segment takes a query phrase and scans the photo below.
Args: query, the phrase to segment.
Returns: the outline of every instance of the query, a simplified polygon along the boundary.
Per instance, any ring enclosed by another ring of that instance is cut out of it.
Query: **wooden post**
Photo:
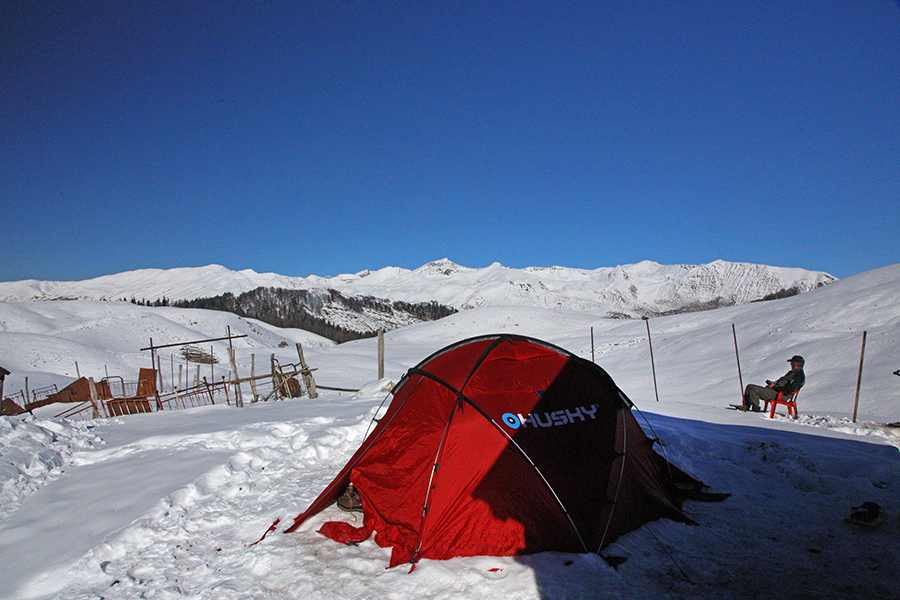
[[[78,361],[75,361],[76,370],[77,378],[79,379],[81,378],[80,373],[79,364],[78,366]]]
[[[866,343],[867,331],[863,332],[861,353],[859,365],[858,379],[856,391],[856,395],[853,413],[853,417],[852,422],[855,423],[857,418],[857,412],[859,400],[862,377],[864,359]]]
[[[174,386],[175,404],[176,409],[183,408],[180,404],[179,390],[183,389],[182,384],[182,375],[183,365],[179,364],[178,376],[178,380],[177,385]]]
[[[309,398],[312,399],[317,398],[317,390],[313,375],[304,358],[302,347],[300,343],[296,343],[296,348],[297,350],[301,368],[301,375],[306,386]]]
[[[384,378],[384,360],[385,356],[384,337],[384,330],[378,330],[377,336],[378,342],[378,378],[379,380]]]
[[[228,392],[228,387],[227,385],[225,376],[222,376],[223,389],[224,389],[226,397],[226,402],[230,407],[230,400]]]
[[[95,382],[92,377],[88,379],[92,409],[92,418],[96,419],[100,417],[100,413],[98,407],[98,395]]]
[[[229,346],[228,353],[235,384],[236,404],[237,407],[243,407],[243,402],[240,381],[232,346]],[[230,334],[230,327],[229,329],[229,336]]]
[[[161,356],[157,356],[156,360],[157,362],[156,370],[157,374],[157,393],[163,389],[163,377],[161,371]]]
[[[591,352],[592,362],[595,362],[594,340],[594,328],[592,327],[590,328],[591,342]]]
[[[738,349],[738,345],[736,337],[736,332],[734,324],[732,324],[733,335],[734,341],[735,351],[737,363],[737,367],[739,378],[739,382],[742,401],[743,402],[744,387],[742,381],[742,377]]]
[[[271,380],[273,388],[272,392],[270,396],[274,395],[275,400],[278,400],[281,396],[280,383],[277,377],[275,363],[275,355],[273,352],[270,357]]]
[[[206,378],[204,376],[203,381],[205,386],[207,390],[212,405],[215,405],[214,396],[213,392]]]
[[[29,396],[28,383],[29,379],[27,375],[25,378],[25,387],[23,401],[25,404],[24,409],[29,403]],[[33,410],[28,409],[29,414],[34,415]],[[0,398],[0,401],[2,401],[2,398]]]
[[[656,375],[655,369],[655,365],[653,352],[651,335],[650,333],[649,318],[645,317],[644,318],[646,325],[648,335],[648,339],[650,351],[651,362],[653,377],[654,388],[656,396],[657,403],[659,400]]]
[[[234,355],[232,337],[230,326],[229,324],[227,327],[227,335],[229,346],[229,358],[234,379],[237,381],[239,377],[236,366]],[[243,407],[243,402],[239,380],[235,385],[236,399],[235,407]]]
[[[256,385],[255,372],[255,354],[251,354],[251,378],[250,382],[252,394],[252,398],[251,402],[254,403],[258,401],[258,397]]]

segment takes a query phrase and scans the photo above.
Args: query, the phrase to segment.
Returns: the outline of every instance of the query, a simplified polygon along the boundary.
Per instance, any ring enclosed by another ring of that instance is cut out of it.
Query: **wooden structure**
[[[107,412],[109,417],[152,412],[151,406],[149,398],[118,398],[112,399],[105,402]]]
[[[40,390],[34,390],[35,400],[25,407],[29,410],[42,406],[55,403],[78,403],[89,402],[91,398],[90,383],[88,377],[81,377],[61,390],[55,391],[56,385],[48,386],[54,388],[54,392],[45,395],[40,399],[36,398]],[[99,397],[108,399],[113,397],[108,381],[106,379],[94,383]]]
[[[230,405],[232,399],[230,393],[234,392],[235,406],[244,406],[240,385],[249,382],[253,393],[253,402],[285,398],[295,398],[305,395],[312,399],[318,396],[312,369],[306,363],[301,345],[296,343],[299,363],[282,363],[271,354],[269,374],[256,376],[252,365],[250,378],[239,376],[230,341],[246,335],[232,335],[229,327],[227,337],[174,344],[154,345],[151,337],[150,346],[141,350],[150,350],[155,355],[155,350],[211,341],[228,340],[231,371],[230,378],[222,377],[221,381],[211,381],[204,377],[200,383],[199,370],[193,387],[164,392],[160,391],[161,380],[158,368],[140,368],[137,381],[127,381],[119,376],[106,376],[98,382],[88,377],[80,377],[59,391],[55,384],[34,390],[34,400],[26,403],[28,392],[21,393],[25,410],[57,403],[72,404],[72,407],[55,416],[65,418],[90,413],[93,418],[112,417],[216,404],[216,395],[224,395],[226,403]],[[271,390],[262,398],[259,393],[258,383],[271,385]]]

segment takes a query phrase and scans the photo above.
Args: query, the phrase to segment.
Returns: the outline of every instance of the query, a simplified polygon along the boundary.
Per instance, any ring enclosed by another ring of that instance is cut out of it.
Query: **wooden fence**
[[[249,384],[251,388],[250,403],[306,396],[315,398],[317,394],[313,374],[314,370],[296,365],[282,365],[274,361],[272,371],[264,375],[232,379],[224,378],[211,382],[204,377],[201,385],[160,393],[145,380],[125,381],[120,377],[105,378],[98,384],[93,384],[92,399],[82,401],[54,416],[62,418],[86,418],[111,417],[154,412],[165,410],[178,410],[220,404],[243,406],[241,384]],[[138,393],[153,388],[153,394]]]

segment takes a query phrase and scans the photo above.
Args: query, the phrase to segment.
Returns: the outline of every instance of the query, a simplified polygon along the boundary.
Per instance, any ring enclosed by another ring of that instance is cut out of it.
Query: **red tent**
[[[545,551],[598,552],[617,537],[661,517],[691,523],[680,507],[677,487],[703,485],[671,465],[657,453],[630,410],[632,404],[603,369],[556,346],[530,338],[501,334],[468,339],[440,350],[409,371],[393,390],[393,399],[384,416],[337,477],[291,526],[289,532],[333,502],[351,481],[361,496],[364,514],[362,528],[342,522],[327,522],[319,532],[340,542],[362,541],[374,533],[377,544],[393,548],[390,567],[419,560],[481,555],[507,556]]]

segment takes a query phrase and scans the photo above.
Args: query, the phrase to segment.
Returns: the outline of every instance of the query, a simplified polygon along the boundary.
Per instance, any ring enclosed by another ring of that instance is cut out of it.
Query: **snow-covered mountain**
[[[301,289],[305,287],[303,278],[286,277],[271,273],[260,274],[252,270],[233,271],[219,265],[168,269],[141,269],[79,281],[48,281],[28,280],[0,283],[0,301],[59,300],[73,299],[116,300],[132,298],[154,300],[163,298],[177,300],[216,296],[229,292],[237,294],[261,287],[277,287],[289,289]]]
[[[517,306],[573,310],[605,317],[630,317],[651,316],[750,302],[779,294],[802,293],[836,280],[830,274],[799,269],[720,261],[702,265],[662,265],[649,261],[628,265],[590,270],[561,267],[513,269],[496,263],[484,268],[468,268],[443,258],[414,270],[392,267],[332,277],[291,277],[249,270],[233,271],[219,265],[191,268],[138,270],[81,281],[51,282],[30,280],[0,283],[0,301],[21,301],[71,299],[173,301],[212,297],[228,293],[236,295],[260,288],[280,288],[288,290],[333,289],[348,297],[372,297],[413,303],[436,302],[461,310],[486,306]]]

